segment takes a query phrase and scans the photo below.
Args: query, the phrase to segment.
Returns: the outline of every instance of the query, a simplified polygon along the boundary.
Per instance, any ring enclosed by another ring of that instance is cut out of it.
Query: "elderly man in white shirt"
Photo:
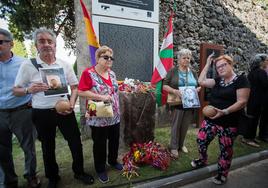
[[[56,52],[56,36],[51,30],[44,28],[40,28],[35,31],[33,35],[34,40],[38,53],[38,57],[34,60],[25,62],[20,68],[15,82],[14,95],[21,96],[28,94],[32,94],[33,120],[38,133],[38,138],[41,142],[42,146],[43,158],[46,177],[49,179],[48,188],[56,188],[59,180],[60,180],[58,163],[56,162],[55,149],[55,145],[56,127],[58,127],[66,141],[67,141],[73,158],[72,168],[74,173],[74,177],[86,184],[91,184],[95,181],[92,176],[84,172],[83,161],[82,143],[81,142],[80,133],[73,109],[77,98],[77,87],[78,81],[74,72],[71,66],[56,58],[55,54]],[[60,96],[61,95],[46,96],[45,93],[50,89],[47,83],[43,83],[39,70],[40,67],[45,68],[63,68],[64,76],[68,85],[70,85],[71,91],[71,95],[69,101],[71,109],[59,114],[55,109],[55,105],[59,100],[68,99],[66,95]]]

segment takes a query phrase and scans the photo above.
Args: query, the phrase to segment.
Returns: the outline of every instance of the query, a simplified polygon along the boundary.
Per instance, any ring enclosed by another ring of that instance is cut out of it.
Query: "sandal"
[[[170,155],[171,153],[171,157],[175,159],[179,159],[177,158],[179,157],[178,150],[172,149]]]
[[[207,165],[200,159],[195,159],[191,162],[191,166],[194,168],[201,168]]]
[[[258,148],[261,146],[253,141],[247,141],[246,144],[253,147]]]
[[[261,146],[254,141],[255,140],[251,140],[243,138],[241,139],[242,143],[246,144],[252,147],[258,148]]]
[[[226,183],[227,179],[227,177],[220,175],[218,175],[212,179],[213,183],[215,183],[217,185],[222,185]]]

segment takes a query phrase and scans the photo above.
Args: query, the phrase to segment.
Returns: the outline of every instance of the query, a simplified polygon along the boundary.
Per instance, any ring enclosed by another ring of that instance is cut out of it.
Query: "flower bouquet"
[[[160,143],[150,141],[146,143],[134,143],[131,148],[129,152],[123,157],[123,162],[124,166],[123,171],[124,171],[122,175],[126,177],[130,180],[132,176],[140,176],[137,172],[138,166],[136,165],[143,164],[151,165],[154,167],[162,170],[166,170],[169,166],[170,162],[171,159],[170,154],[166,148],[164,148]]]
[[[132,92],[141,93],[145,93],[154,92],[155,89],[149,84],[151,83],[142,82],[138,80],[125,78],[125,80],[123,81],[119,81],[118,80],[119,90],[123,92],[134,93]]]

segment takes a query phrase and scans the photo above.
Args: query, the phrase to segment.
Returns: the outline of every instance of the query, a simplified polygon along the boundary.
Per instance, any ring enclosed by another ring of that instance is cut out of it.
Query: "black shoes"
[[[58,181],[54,180],[49,180],[49,182],[47,188],[57,188]]]
[[[18,182],[14,182],[7,184],[3,185],[4,188],[18,188]],[[0,187],[2,187],[1,184]]]
[[[58,182],[59,182],[61,178],[58,174],[58,176],[56,176],[56,178],[51,179],[53,178],[49,179],[49,180],[47,188],[57,188]]]
[[[85,173],[81,174],[76,174],[75,173],[74,178],[83,182],[84,184],[89,185],[93,184],[94,183],[94,179],[93,176]]]
[[[26,178],[28,183],[28,187],[31,188],[39,188],[41,186],[41,182],[40,179],[36,176],[32,177],[28,177]]]
[[[84,184],[89,185],[93,184],[94,183],[94,179],[93,176],[92,176],[88,174],[85,173],[81,174],[76,174],[75,173],[74,178],[79,180],[83,182]],[[47,188],[57,188],[58,183],[60,180],[61,179],[60,176],[56,176],[56,178],[50,178],[48,184]]]
[[[104,184],[108,182],[109,182],[109,178],[106,171],[105,171],[101,173],[98,173],[98,177],[100,182]]]

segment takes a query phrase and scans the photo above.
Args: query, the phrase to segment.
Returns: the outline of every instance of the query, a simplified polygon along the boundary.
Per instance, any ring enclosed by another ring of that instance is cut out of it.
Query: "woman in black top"
[[[218,75],[215,79],[207,78],[206,76],[212,61],[213,53],[208,58],[206,64],[199,77],[198,81],[200,85],[211,89],[211,96],[209,100],[210,105],[214,106],[217,112],[215,116],[209,118],[205,118],[198,133],[197,141],[200,159],[196,159],[191,162],[192,167],[196,168],[204,166],[207,164],[207,148],[211,141],[217,136],[219,137],[220,150],[220,154],[218,162],[218,175],[212,180],[216,184],[222,184],[226,182],[228,173],[231,163],[233,152],[233,144],[237,134],[237,128],[240,115],[247,102],[249,94],[249,84],[247,78],[243,75],[237,75],[233,69],[233,59],[229,56],[223,55],[214,60],[216,69]]]
[[[251,124],[248,127],[244,136],[243,142],[251,146],[256,147],[260,146],[256,142],[255,138],[258,124],[259,124],[259,139],[268,142],[268,78],[266,70],[268,66],[268,54],[257,54],[253,59],[251,64],[250,71],[248,75],[248,79],[250,83],[251,87],[250,95],[247,106],[247,114],[251,116],[252,118]]]

